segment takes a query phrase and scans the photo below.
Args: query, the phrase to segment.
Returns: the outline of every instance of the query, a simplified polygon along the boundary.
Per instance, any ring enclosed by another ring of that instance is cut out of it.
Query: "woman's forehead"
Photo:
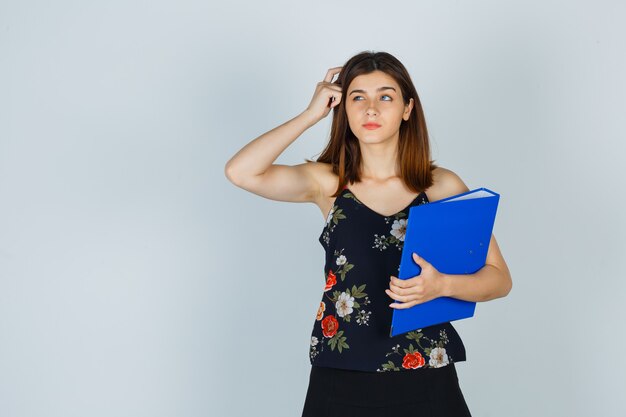
[[[379,70],[366,74],[362,74],[354,78],[350,84],[349,91],[356,89],[363,90],[367,92],[374,92],[385,87],[393,87],[397,91],[399,91],[399,86],[393,77]]]

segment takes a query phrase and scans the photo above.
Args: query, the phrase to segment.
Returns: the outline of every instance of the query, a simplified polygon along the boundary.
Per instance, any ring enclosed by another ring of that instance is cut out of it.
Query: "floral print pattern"
[[[402,211],[390,216],[383,216],[367,208],[349,189],[345,188],[334,201],[319,239],[326,252],[326,264],[324,268],[324,286],[321,300],[317,309],[310,344],[309,353],[311,364],[374,372],[409,371],[446,366],[454,360],[465,360],[465,351],[459,336],[449,323],[429,327],[389,338],[389,327],[391,323],[391,299],[383,290],[389,277],[383,277],[384,273],[393,274],[395,269],[399,270],[400,257],[406,234],[409,210],[413,205],[427,203],[426,195],[416,199]]]
[[[403,212],[399,212],[393,216],[394,218],[393,223],[389,231],[389,235],[382,235],[374,234],[374,244],[371,248],[376,248],[382,251],[393,245],[395,245],[397,249],[401,251],[402,249],[405,237],[407,224],[407,219],[401,218],[407,215]],[[387,224],[390,217],[385,217],[386,222]]]
[[[348,198],[352,199],[359,204],[363,204],[352,192],[348,191],[344,194],[345,199],[346,198]],[[348,190],[347,187],[346,190]]]
[[[344,281],[346,273],[352,269],[354,265],[347,262],[347,258],[342,253],[344,249],[341,249],[341,251],[335,251],[334,254],[337,258],[336,263],[338,267],[335,272],[339,273],[341,280]],[[328,271],[331,272],[333,271]]]
[[[358,309],[369,304],[369,298],[365,292],[366,284],[356,286],[354,283],[351,288],[347,288],[343,291],[335,290],[332,295],[324,294],[334,309],[335,314],[328,313],[325,317],[326,307],[326,303],[322,301],[317,311],[316,321],[321,321],[321,325],[323,337],[328,338],[327,343],[331,350],[337,348],[339,352],[349,348],[349,344],[346,341],[348,336],[344,336],[344,330],[339,330],[340,324],[337,316],[345,323],[350,323],[352,314]],[[337,273],[343,282],[347,274],[355,265],[349,263],[347,258],[343,252],[345,248],[340,249],[342,250],[334,251],[335,263],[338,266],[334,272],[331,268],[327,273],[324,291],[326,293],[332,289],[337,283]],[[358,325],[368,325],[371,312],[361,309],[358,313],[356,320]],[[319,342],[318,338],[312,339],[310,352],[313,358],[317,353],[317,346]],[[363,298],[362,305],[358,300]]]
[[[451,362],[444,346],[449,341],[445,330],[440,331],[440,337],[437,341],[427,338],[422,332],[422,328],[415,331],[411,331],[404,336],[410,340],[414,340],[419,348],[430,358],[428,364],[420,352],[414,348],[413,344],[409,343],[408,347],[403,349],[403,353],[400,353],[400,344],[398,344],[385,356],[398,355],[401,357],[401,366],[405,369],[415,369],[425,367],[437,368],[446,366]],[[392,371],[401,371],[394,360],[390,360],[386,363],[382,363],[382,368],[377,369],[378,372]],[[429,347],[422,346],[422,340],[431,343]]]
[[[326,221],[321,239],[328,246],[330,242],[330,234],[333,232],[339,221],[346,218],[345,214],[342,213],[343,209],[339,208],[337,204],[333,204],[327,216]]]

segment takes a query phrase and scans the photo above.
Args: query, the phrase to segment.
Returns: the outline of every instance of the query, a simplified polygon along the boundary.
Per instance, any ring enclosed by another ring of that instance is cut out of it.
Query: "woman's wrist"
[[[452,297],[452,281],[451,277],[447,274],[441,274],[440,280],[441,282],[440,286],[440,290],[441,296],[450,297]]]
[[[308,126],[309,127],[310,127],[316,124],[320,119],[317,115],[313,114],[311,110],[307,108],[303,112],[302,111],[298,117],[300,117],[304,120],[305,120]]]

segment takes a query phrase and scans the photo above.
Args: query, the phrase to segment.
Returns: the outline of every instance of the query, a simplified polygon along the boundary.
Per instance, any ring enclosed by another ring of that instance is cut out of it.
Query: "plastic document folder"
[[[401,280],[420,275],[421,269],[412,258],[413,251],[433,265],[439,272],[447,274],[473,274],[484,266],[491,237],[500,195],[485,188],[479,188],[430,203],[410,207],[398,276]],[[429,326],[473,316],[476,303],[449,297],[441,297],[416,305],[406,309],[393,309],[390,337]]]

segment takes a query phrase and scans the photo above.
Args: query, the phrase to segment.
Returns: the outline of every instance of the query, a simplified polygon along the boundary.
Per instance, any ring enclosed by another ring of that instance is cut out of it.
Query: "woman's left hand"
[[[384,291],[393,299],[402,303],[392,303],[389,307],[400,309],[410,308],[412,306],[426,302],[443,295],[443,274],[439,272],[436,268],[413,252],[413,259],[421,268],[420,274],[411,278],[403,280],[391,275],[390,284],[390,288]]]

